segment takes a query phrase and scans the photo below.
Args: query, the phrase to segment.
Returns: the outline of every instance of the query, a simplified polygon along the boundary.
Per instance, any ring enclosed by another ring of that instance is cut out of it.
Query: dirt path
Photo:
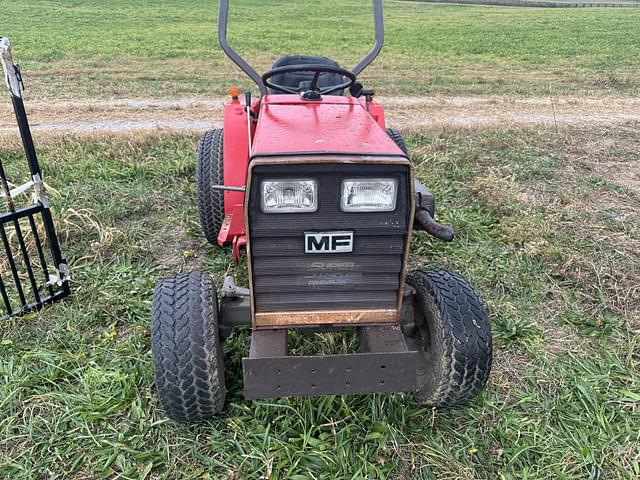
[[[380,101],[385,105],[388,125],[411,131],[420,130],[506,128],[537,125],[551,127],[567,125],[607,125],[640,120],[640,99],[628,98],[602,98],[598,99],[572,98],[467,97],[380,97]],[[27,102],[28,109],[34,134],[43,133],[47,138],[73,133],[82,135],[140,133],[158,131],[188,131],[201,132],[221,125],[224,98],[207,99],[127,99],[68,102]],[[16,129],[10,105],[4,103],[0,108],[0,139],[13,136]]]

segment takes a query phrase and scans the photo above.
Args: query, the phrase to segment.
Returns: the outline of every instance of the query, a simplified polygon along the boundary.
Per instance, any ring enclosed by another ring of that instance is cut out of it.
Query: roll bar
[[[375,42],[373,47],[369,53],[352,69],[352,73],[357,76],[376,59],[382,49],[384,42],[384,26],[383,15],[382,0],[372,0],[373,4],[375,33]]]
[[[267,91],[261,77],[252,66],[241,57],[229,44],[227,40],[227,26],[228,20],[229,0],[220,0],[219,4],[218,27],[218,40],[221,47],[228,57],[258,86],[261,96],[266,95]],[[354,75],[358,75],[376,59],[382,49],[384,41],[384,28],[382,0],[372,0],[374,15],[375,37],[375,42],[373,47],[365,57],[351,70]]]

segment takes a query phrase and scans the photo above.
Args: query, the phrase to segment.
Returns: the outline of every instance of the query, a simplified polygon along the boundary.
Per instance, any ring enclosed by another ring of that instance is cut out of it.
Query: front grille
[[[409,216],[408,167],[395,165],[348,164],[262,165],[253,168],[249,206],[249,231],[251,246],[251,261],[256,313],[269,312],[372,309],[396,309],[397,305]],[[315,178],[318,182],[318,210],[313,213],[264,214],[260,206],[260,181],[271,178]],[[345,213],[340,210],[341,183],[343,178],[381,178],[398,177],[398,201],[395,212],[373,213]],[[354,231],[353,253],[317,254],[304,254],[304,233],[311,231]]]

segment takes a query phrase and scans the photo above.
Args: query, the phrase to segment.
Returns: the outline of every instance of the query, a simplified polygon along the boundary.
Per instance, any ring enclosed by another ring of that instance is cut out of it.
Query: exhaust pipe
[[[437,223],[426,209],[420,209],[416,211],[414,219],[417,224],[424,230],[431,235],[446,242],[451,242],[454,237],[454,229],[450,226]]]
[[[435,212],[435,199],[432,193],[416,179],[414,181],[415,201],[414,229],[423,230],[435,237],[444,241],[451,242],[454,237],[454,230],[451,226],[439,224],[434,220]]]

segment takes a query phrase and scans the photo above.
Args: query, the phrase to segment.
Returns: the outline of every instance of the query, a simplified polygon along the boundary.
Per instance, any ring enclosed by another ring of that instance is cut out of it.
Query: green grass
[[[383,55],[362,77],[384,94],[549,94],[635,94],[639,91],[638,60],[640,56],[640,38],[637,34],[640,9],[571,9],[567,10],[435,5],[407,2],[385,2],[387,36]],[[169,3],[159,0],[81,0],[3,0],[0,34],[11,37],[32,95],[43,99],[79,96],[168,96],[222,94],[233,84],[250,85],[218,48],[216,38],[216,5],[210,0],[182,0]],[[350,67],[371,47],[373,37],[370,7],[367,2],[328,0],[322,2],[237,0],[231,4],[230,41],[263,72],[278,55],[294,53],[320,54],[332,57]]]
[[[244,281],[244,268],[232,266],[229,253],[206,245],[197,223],[194,196],[194,138],[169,137],[87,143],[69,141],[41,150],[45,178],[60,193],[52,198],[65,255],[71,261],[73,296],[37,314],[9,320],[0,325],[0,476],[4,478],[163,478],[288,479],[335,478],[592,479],[634,479],[640,477],[640,343],[638,339],[640,300],[633,293],[639,281],[640,205],[637,194],[600,176],[586,153],[597,150],[599,161],[638,161],[638,124],[612,130],[416,135],[408,137],[418,175],[438,196],[440,218],[457,226],[457,241],[448,245],[417,233],[413,242],[413,265],[442,265],[465,274],[481,293],[490,311],[496,346],[494,369],[488,387],[475,403],[464,408],[433,411],[417,404],[407,395],[339,396],[247,402],[241,396],[241,359],[248,351],[248,331],[236,331],[225,345],[227,383],[230,391],[223,416],[191,427],[165,419],[154,390],[149,337],[150,298],[156,280],[185,269],[204,268],[219,281],[228,270]],[[344,350],[352,343],[352,335],[324,335],[296,339],[296,352]],[[4,162],[20,162],[19,153],[0,149]]]
[[[569,4],[562,7],[571,8],[594,8],[609,4],[616,4],[615,9],[620,4],[633,6],[640,2],[640,0],[593,0],[578,2],[574,0],[462,0],[447,2],[450,3],[500,6],[523,7],[536,8],[555,7],[555,4]],[[430,3],[438,2],[438,0],[398,0],[401,1],[406,1]],[[540,5],[545,3],[550,5]]]

